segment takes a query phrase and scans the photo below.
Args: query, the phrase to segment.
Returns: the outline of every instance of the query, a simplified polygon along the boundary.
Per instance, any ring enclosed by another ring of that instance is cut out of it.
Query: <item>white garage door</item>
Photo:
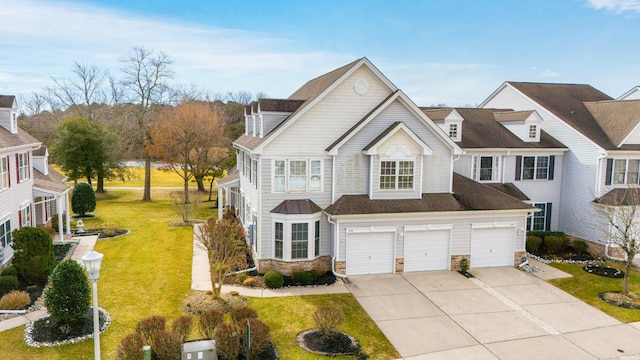
[[[357,232],[357,233],[347,233],[346,250],[346,269],[347,275],[378,274],[385,274],[394,273],[395,267],[394,253],[393,248],[394,244],[395,232]]]
[[[475,228],[472,230],[471,251],[470,267],[474,268],[500,266],[514,266],[514,260],[515,232],[515,227],[494,227],[492,228]]]
[[[445,270],[449,269],[450,259],[449,251],[450,247],[450,230],[426,230],[422,231],[405,231],[404,242],[404,271],[409,272],[439,270]]]

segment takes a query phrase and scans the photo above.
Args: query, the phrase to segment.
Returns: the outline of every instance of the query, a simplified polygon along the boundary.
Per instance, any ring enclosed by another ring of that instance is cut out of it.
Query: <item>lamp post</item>
[[[99,336],[100,332],[98,304],[97,287],[97,281],[99,277],[103,255],[92,250],[82,257],[82,260],[88,273],[89,277],[92,282],[93,292],[93,312],[94,334],[94,350],[95,360],[100,360],[100,341]]]

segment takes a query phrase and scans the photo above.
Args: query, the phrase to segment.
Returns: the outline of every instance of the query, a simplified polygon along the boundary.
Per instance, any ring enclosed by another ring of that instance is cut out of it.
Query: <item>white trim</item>
[[[640,129],[640,122],[638,122],[633,128],[625,137],[620,143],[615,146],[619,147],[625,144],[628,139],[633,133],[639,129]]]
[[[346,228],[346,232],[347,234],[352,233],[357,233],[378,232],[394,232],[394,234],[397,230],[397,226],[393,226],[379,227],[372,226],[370,227],[348,227]]]
[[[493,228],[499,228],[516,227],[517,223],[511,222],[486,222],[482,223],[471,223],[472,229]]]
[[[452,230],[453,226],[453,224],[428,224],[426,225],[405,225],[404,227],[404,231],[420,231],[441,230]]]
[[[391,131],[373,145],[369,150],[363,151],[363,154],[368,155],[378,155],[378,148],[386,142],[393,136],[401,130],[413,140],[422,150],[420,154],[423,155],[433,155],[433,150],[429,146],[403,123],[400,123],[396,128]],[[402,147],[408,152],[410,151],[402,145],[393,145],[395,146]],[[337,153],[337,147],[335,147],[336,151]]]
[[[513,216],[525,216],[530,212],[539,210],[537,209],[528,209],[491,210],[446,211],[421,212],[407,213],[402,213],[358,214],[353,214],[343,215],[329,214],[333,219],[340,219],[340,221],[355,222],[387,221],[391,219],[404,221],[415,220],[446,219],[464,219],[477,218]]]

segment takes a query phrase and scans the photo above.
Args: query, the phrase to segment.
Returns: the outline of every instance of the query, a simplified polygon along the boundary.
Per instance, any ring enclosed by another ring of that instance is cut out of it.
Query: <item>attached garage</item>
[[[448,270],[450,265],[451,227],[445,228],[425,229],[415,228],[411,229],[406,227],[404,235],[404,272],[411,272],[441,270]]]
[[[470,267],[473,268],[490,267],[505,266],[513,266],[514,262],[515,240],[516,232],[514,224],[503,225],[489,224],[473,224],[472,229]]]
[[[346,275],[352,275],[377,274],[390,274],[394,273],[395,267],[395,254],[394,250],[395,238],[395,228],[391,229],[374,231],[369,230],[351,229],[347,231],[346,244]]]

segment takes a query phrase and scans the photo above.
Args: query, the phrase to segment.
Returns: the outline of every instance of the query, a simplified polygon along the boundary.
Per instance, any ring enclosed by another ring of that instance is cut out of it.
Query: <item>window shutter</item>
[[[545,227],[545,231],[550,231],[551,220],[552,208],[552,203],[547,203],[546,206],[546,212]]]
[[[612,179],[612,173],[613,163],[613,159],[607,159],[606,168],[605,185],[611,185]]]
[[[19,161],[19,155],[17,154],[15,155],[16,161],[16,170],[17,182],[15,183],[19,183],[20,182],[20,178]]]
[[[26,153],[27,167],[28,173],[27,171],[28,177],[29,178],[31,178],[31,167],[29,153]]]
[[[10,165],[10,158],[8,155],[6,158],[7,163],[6,164],[7,175],[8,181],[8,187],[11,187],[11,182]]]
[[[521,180],[521,174],[522,160],[522,156],[516,156],[515,178],[517,181]]]
[[[18,213],[19,222],[18,226],[19,224],[19,229],[23,228],[22,227],[22,211],[21,209]]]
[[[548,176],[548,180],[553,180],[554,178],[554,171],[555,161],[555,157],[556,156],[552,155],[550,156],[549,157],[549,163]]]

